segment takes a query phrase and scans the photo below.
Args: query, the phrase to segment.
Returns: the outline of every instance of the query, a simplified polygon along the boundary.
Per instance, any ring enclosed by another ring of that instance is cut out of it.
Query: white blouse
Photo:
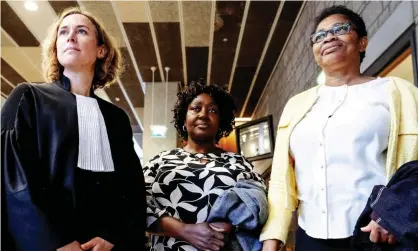
[[[299,202],[300,200],[298,224],[313,238],[328,239],[346,238],[352,235],[357,220],[364,208],[373,187],[386,183],[385,170],[386,153],[390,129],[390,115],[388,103],[387,78],[379,78],[363,84],[348,86],[347,85],[336,87],[323,86],[318,89],[318,100],[292,132],[290,142],[290,149],[294,159]]]
[[[105,122],[96,99],[93,98],[75,94],[77,103],[78,126],[79,134],[79,143],[78,166],[79,168],[95,172],[110,172],[114,171],[114,166]]]

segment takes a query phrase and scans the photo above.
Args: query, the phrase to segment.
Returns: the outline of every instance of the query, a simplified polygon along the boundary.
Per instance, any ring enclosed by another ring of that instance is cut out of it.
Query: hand
[[[265,240],[263,243],[263,247],[262,251],[274,251],[281,250],[281,249],[283,246],[283,242],[279,240],[271,239],[269,240]]]
[[[99,237],[96,237],[82,245],[81,246],[82,250],[103,251],[110,251],[114,246],[114,245]]]
[[[225,222],[213,222],[208,225],[214,230],[218,232],[225,233],[229,234],[232,230],[232,224]]]
[[[197,224],[189,224],[185,225],[185,229],[182,238],[183,239],[199,250],[206,251],[217,251],[221,249],[224,245],[224,234],[212,229],[208,223],[201,223]]]
[[[370,232],[370,240],[374,243],[382,242],[384,243],[395,244],[397,241],[394,235],[390,234],[387,230],[380,226],[379,224],[372,220],[366,227],[361,228],[361,231],[366,232]]]
[[[83,251],[83,250],[80,245],[77,241],[75,241],[67,245],[57,249],[57,251]]]

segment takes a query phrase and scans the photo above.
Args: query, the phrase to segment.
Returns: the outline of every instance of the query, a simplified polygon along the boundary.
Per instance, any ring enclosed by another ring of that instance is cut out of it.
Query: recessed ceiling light
[[[38,6],[36,2],[34,1],[25,1],[24,4],[25,8],[29,11],[34,11],[38,10]]]
[[[116,97],[115,99],[118,103],[120,100],[120,98]]]
[[[226,42],[229,40],[227,38],[222,38],[224,39],[221,41]]]

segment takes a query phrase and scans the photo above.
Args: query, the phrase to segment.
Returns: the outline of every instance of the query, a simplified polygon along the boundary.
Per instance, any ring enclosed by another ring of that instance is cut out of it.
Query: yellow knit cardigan
[[[269,217],[264,227],[260,237],[261,242],[268,239],[277,239],[285,242],[288,234],[293,212],[298,206],[297,191],[297,187],[293,163],[294,162],[289,153],[289,146],[290,136],[294,128],[315,103],[318,97],[317,94],[318,86],[292,97],[285,107],[279,122],[276,139],[268,197],[269,203]],[[391,81],[388,86],[388,92],[391,121],[386,166],[387,181],[401,165],[412,160],[418,160],[418,88],[403,79],[391,77]]]

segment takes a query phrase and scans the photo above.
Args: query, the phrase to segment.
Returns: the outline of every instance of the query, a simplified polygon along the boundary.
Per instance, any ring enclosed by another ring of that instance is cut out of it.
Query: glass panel
[[[415,85],[414,81],[413,66],[412,55],[411,51],[412,52],[411,48],[408,48],[378,75],[382,77],[391,76],[398,77],[406,80]]]
[[[242,155],[248,158],[266,154],[271,153],[270,137],[269,132],[268,123],[267,121],[245,128],[240,131],[240,143],[241,155]]]

